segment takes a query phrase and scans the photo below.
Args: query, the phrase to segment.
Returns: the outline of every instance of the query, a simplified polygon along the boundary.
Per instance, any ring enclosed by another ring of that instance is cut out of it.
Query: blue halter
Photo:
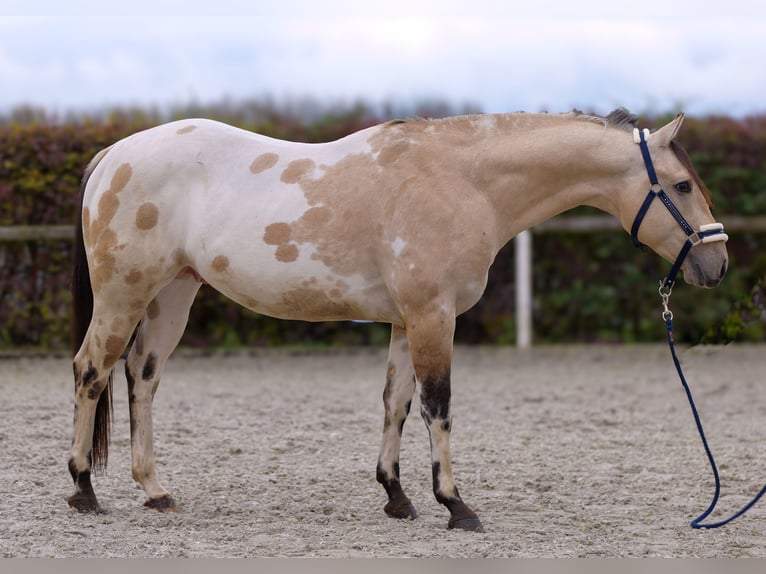
[[[647,142],[650,130],[634,128],[633,134],[634,142],[640,146],[641,151],[650,182],[650,189],[633,222],[631,230],[631,238],[635,247],[644,247],[638,238],[639,228],[651,204],[655,198],[659,198],[686,234],[687,239],[678,255],[662,285],[666,289],[671,289],[675,282],[676,276],[691,248],[701,243],[705,243],[728,240],[728,236],[723,229],[723,224],[719,223],[703,224],[696,233],[683,216],[659,183],[652,161]]]

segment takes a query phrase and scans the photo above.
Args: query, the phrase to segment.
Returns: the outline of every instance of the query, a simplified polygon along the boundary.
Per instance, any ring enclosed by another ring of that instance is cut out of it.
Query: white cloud
[[[322,3],[286,1],[269,3],[221,0],[205,14],[187,0],[158,3],[138,0],[116,8],[82,0],[51,4],[41,1],[34,4],[41,16],[0,18],[0,110],[27,101],[51,107],[83,107],[122,103],[161,103],[234,97],[304,95],[350,100],[362,97],[371,101],[440,97],[457,103],[474,102],[488,111],[550,109],[554,112],[576,106],[604,113],[618,104],[640,111],[651,105],[663,110],[685,103],[694,112],[734,110],[738,114],[765,110],[766,74],[761,73],[766,46],[764,27],[766,11],[761,2],[733,0],[722,5],[700,7],[698,2],[645,0],[639,13],[663,15],[651,18],[633,17],[634,4],[616,5],[613,1],[591,0],[564,4],[543,0],[524,6],[502,0],[436,1],[391,0],[385,4],[354,3],[326,0]],[[28,2],[11,1],[1,11],[30,11]],[[76,16],[97,5],[99,16]]]

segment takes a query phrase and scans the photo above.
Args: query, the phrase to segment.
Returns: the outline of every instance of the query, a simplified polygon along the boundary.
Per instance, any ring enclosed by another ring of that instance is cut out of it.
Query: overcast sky
[[[634,111],[685,111],[691,114],[723,113],[739,116],[766,111],[766,3],[762,0],[730,0],[710,3],[703,0],[584,0],[561,2],[550,0],[380,0],[375,2],[330,0],[218,0],[202,3],[191,0],[131,0],[124,2],[77,0],[3,0],[0,10],[0,114],[20,104],[33,104],[57,111],[92,109],[115,105],[208,103],[220,100],[270,96],[276,99],[311,97],[321,100],[411,103],[423,99],[441,99],[459,106],[468,102],[484,111],[566,111],[574,107],[602,114],[622,104]]]

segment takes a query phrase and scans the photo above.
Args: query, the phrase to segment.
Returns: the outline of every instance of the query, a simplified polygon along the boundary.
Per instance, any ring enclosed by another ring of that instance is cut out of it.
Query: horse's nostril
[[[727,270],[727,261],[725,260],[722,265],[720,275],[720,277],[722,280],[725,275]]]

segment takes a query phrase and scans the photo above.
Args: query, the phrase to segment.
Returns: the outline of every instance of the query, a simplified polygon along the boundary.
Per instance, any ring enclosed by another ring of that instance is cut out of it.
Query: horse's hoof
[[[478,517],[462,517],[464,518],[450,519],[448,525],[448,529],[457,529],[482,533],[484,532],[483,526]]]
[[[99,505],[95,496],[81,493],[76,493],[67,499],[68,505],[81,513],[91,513],[100,514],[104,512]]]
[[[389,517],[400,519],[413,519],[417,518],[417,513],[414,507],[410,501],[406,500],[405,502],[394,503],[390,502],[385,505],[384,510]]]
[[[151,508],[161,512],[178,512],[180,511],[173,498],[169,495],[165,495],[155,498],[146,500],[144,504],[147,508]]]

